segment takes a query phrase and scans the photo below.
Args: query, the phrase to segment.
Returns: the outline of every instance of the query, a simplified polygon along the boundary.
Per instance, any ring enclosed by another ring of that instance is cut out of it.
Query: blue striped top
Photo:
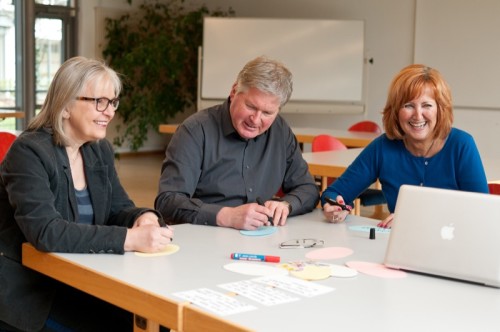
[[[87,187],[86,186],[83,190],[79,190],[75,189],[76,196],[77,200],[79,217],[78,223],[85,224],[89,224],[89,225],[93,224],[94,214],[92,205]]]

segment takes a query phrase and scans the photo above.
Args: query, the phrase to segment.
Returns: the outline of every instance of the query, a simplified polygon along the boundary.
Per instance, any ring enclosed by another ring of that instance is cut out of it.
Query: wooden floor
[[[158,153],[147,153],[124,155],[120,156],[116,163],[116,167],[122,184],[131,198],[137,206],[153,208],[155,198],[157,194],[162,162],[164,157],[163,151]],[[389,214],[385,205],[381,211],[375,207],[361,207],[361,214],[363,216],[378,219],[383,219]]]
[[[144,207],[153,208],[155,199],[157,194],[162,162],[164,157],[164,153],[143,153],[139,154],[122,155],[116,162],[116,167],[121,183],[135,204],[140,207]]]

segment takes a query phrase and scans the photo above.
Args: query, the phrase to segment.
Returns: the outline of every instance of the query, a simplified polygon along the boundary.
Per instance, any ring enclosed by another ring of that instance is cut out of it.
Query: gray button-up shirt
[[[285,195],[283,199],[290,203],[292,208],[292,215],[300,214],[311,211],[317,205],[319,194],[318,189],[308,170],[308,165],[302,157],[301,151],[295,136],[283,118],[279,115],[267,131],[253,139],[246,140],[241,138],[232,125],[229,110],[229,102],[198,112],[187,119],[179,126],[166,151],[166,157],[163,163],[158,195],[155,202],[156,207],[168,222],[216,225],[216,215],[223,206],[233,207],[248,203],[255,202],[257,197],[267,200],[273,197],[281,187]]]

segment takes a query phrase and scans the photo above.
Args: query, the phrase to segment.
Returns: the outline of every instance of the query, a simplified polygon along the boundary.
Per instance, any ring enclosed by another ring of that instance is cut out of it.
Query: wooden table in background
[[[341,176],[348,167],[357,157],[363,150],[363,148],[351,148],[353,149],[317,152],[304,152],[303,156],[308,165],[310,173],[314,176],[321,176],[321,185],[320,194],[328,187],[328,178],[337,178]],[[353,214],[360,215],[361,209],[359,197],[354,203],[354,208],[352,211]],[[383,205],[376,205],[376,214],[382,213]],[[374,182],[374,189],[381,189],[381,185],[379,181]]]
[[[178,124],[161,124],[159,127],[159,133],[167,134],[171,134],[175,133],[176,130],[178,126]]]
[[[16,112],[0,111],[0,120],[2,120],[9,117],[19,118],[23,118],[25,117],[25,113],[23,112]]]
[[[357,157],[364,148],[354,148],[353,149],[317,152],[303,152],[303,158],[308,164],[310,173],[314,176],[322,176],[322,185],[321,192],[326,188],[326,178],[330,177],[334,178],[338,178]]]
[[[372,141],[380,135],[380,134],[371,133],[367,132],[358,132],[345,130],[329,129],[312,128],[304,127],[292,127],[292,130],[295,134],[299,143],[312,143],[314,137],[321,134],[325,134],[333,136],[337,138],[349,148],[359,148],[366,147]]]
[[[297,139],[300,144],[310,144],[316,135],[325,134],[331,135],[337,138],[347,146],[353,148],[358,148],[367,146],[370,142],[380,135],[379,134],[364,132],[356,132],[345,130],[328,129],[312,128],[292,127],[292,130],[296,136]],[[166,134],[174,134],[179,124],[163,124],[159,126],[159,132]]]

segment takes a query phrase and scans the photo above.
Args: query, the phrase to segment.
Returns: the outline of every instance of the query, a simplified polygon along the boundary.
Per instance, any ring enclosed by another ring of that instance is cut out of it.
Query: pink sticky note
[[[311,251],[306,254],[306,258],[313,260],[321,260],[336,259],[345,257],[350,255],[354,252],[351,249],[343,247],[325,247],[327,248],[323,248]]]
[[[392,269],[388,268],[381,264],[375,263],[366,262],[358,261],[351,261],[346,263],[347,266],[358,271],[358,272],[373,276],[384,278],[403,278],[407,276],[406,272],[400,270]]]

